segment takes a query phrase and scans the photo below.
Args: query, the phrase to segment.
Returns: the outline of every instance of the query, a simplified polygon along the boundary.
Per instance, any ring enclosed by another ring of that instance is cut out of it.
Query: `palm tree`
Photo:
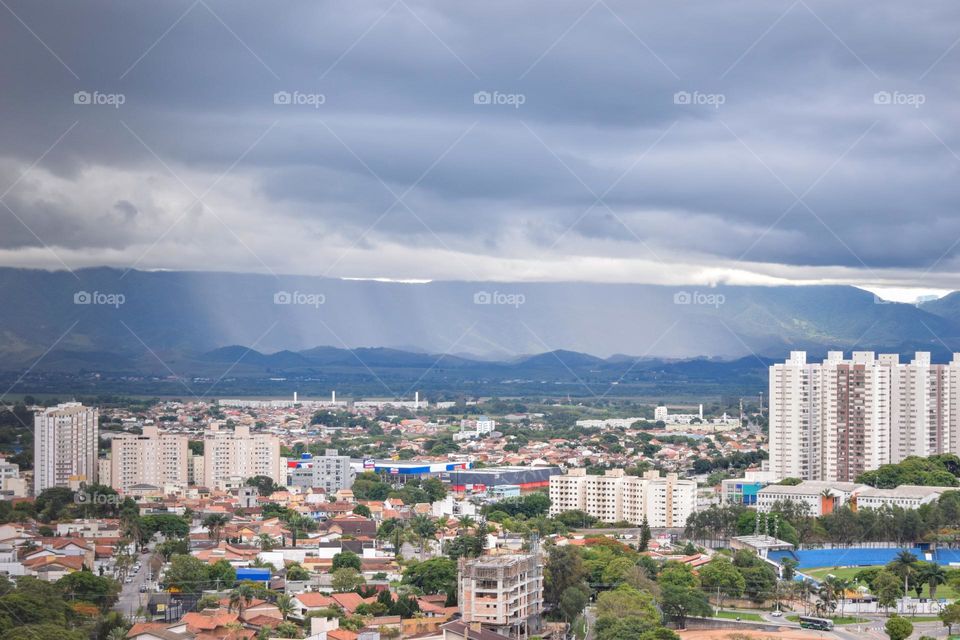
[[[920,578],[927,583],[929,587],[929,595],[930,599],[935,599],[937,590],[939,586],[946,583],[948,579],[948,575],[945,569],[941,566],[935,563],[928,563],[924,568]]]
[[[250,584],[241,584],[231,591],[229,598],[228,612],[235,610],[238,612],[238,616],[242,618],[244,609],[248,607],[254,599],[255,593]]]
[[[426,541],[433,538],[435,536],[437,529],[435,522],[429,517],[425,515],[417,515],[412,518],[410,522],[410,527],[412,531],[416,536],[420,543],[420,555],[422,560],[425,551]]]
[[[910,577],[915,571],[918,560],[916,556],[907,550],[901,550],[888,567],[895,573],[904,578],[904,595],[909,594],[909,581]]]
[[[275,604],[282,616],[283,621],[286,621],[288,616],[294,610],[293,597],[287,594],[282,594],[277,597]]]
[[[827,577],[821,582],[819,590],[820,603],[824,611],[830,612],[834,610],[836,606],[836,599],[839,579],[831,575]]]
[[[458,518],[458,532],[468,532],[470,528],[475,527],[476,521],[470,515],[465,515]]]
[[[230,518],[225,514],[210,514],[203,520],[203,525],[208,531],[210,537],[215,539],[215,543],[219,544],[223,527],[229,522]]]
[[[843,617],[844,613],[845,600],[846,596],[846,590],[850,588],[852,581],[840,578],[835,578],[835,582],[834,586],[840,603],[840,616]]]
[[[257,536],[256,545],[263,551],[270,551],[275,548],[276,542],[270,534],[262,533]]]
[[[106,637],[106,640],[125,640],[126,638],[127,632],[126,628],[122,626],[118,626],[110,630]]]
[[[292,546],[296,548],[296,542],[299,535],[301,533],[310,531],[316,528],[316,522],[312,519],[298,514],[294,514],[288,519],[287,524],[292,536]]]

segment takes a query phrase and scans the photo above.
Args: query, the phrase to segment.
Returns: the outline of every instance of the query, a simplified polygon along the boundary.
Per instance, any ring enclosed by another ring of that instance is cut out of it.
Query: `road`
[[[829,638],[834,637],[846,640],[861,640],[865,638],[873,640],[889,640],[884,628],[887,618],[871,614],[861,614],[868,621],[861,624],[839,625],[834,627],[833,632],[822,632],[820,637]],[[936,638],[946,638],[948,629],[939,622],[914,622],[914,631],[910,638],[918,638],[922,636],[928,636]],[[768,612],[754,612],[760,613],[765,622],[787,626],[800,626],[795,623],[788,622],[782,617],[774,617]]]
[[[150,571],[149,564],[149,560],[150,556],[149,551],[145,551],[138,557],[141,564],[140,570],[136,573],[132,575],[133,579],[130,583],[124,582],[117,604],[114,609],[130,619],[133,619],[140,606],[146,604],[146,593],[140,593],[140,587],[148,581]]]

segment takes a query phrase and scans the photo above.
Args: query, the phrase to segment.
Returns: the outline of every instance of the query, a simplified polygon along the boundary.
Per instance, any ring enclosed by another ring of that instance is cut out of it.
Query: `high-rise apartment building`
[[[288,476],[285,482],[288,486],[323,488],[327,494],[332,494],[342,489],[348,489],[352,486],[356,475],[351,466],[350,456],[341,456],[336,449],[327,449],[324,456],[316,456],[306,453],[298,460],[291,462],[294,466],[288,468]]]
[[[53,487],[66,487],[79,482],[93,483],[97,481],[98,463],[98,409],[87,407],[78,402],[68,402],[49,408],[35,414],[34,419],[35,458],[34,467],[34,490],[37,495],[45,489]]]
[[[218,425],[212,425],[204,436],[204,460],[203,464],[204,484],[208,488],[223,489],[241,486],[249,478],[257,476],[266,476],[283,485],[286,481],[286,471],[281,467],[279,438],[275,435],[264,433],[251,433],[249,426],[239,425],[232,429],[220,429]]]
[[[510,638],[527,638],[540,631],[543,608],[543,580],[542,563],[539,553],[512,555],[486,556],[470,559],[461,558],[459,564],[459,604],[463,622],[469,624],[479,624],[484,628],[497,632]]]
[[[607,470],[603,476],[589,475],[582,469],[571,469],[568,474],[551,476],[549,481],[550,515],[556,515],[567,511],[580,510],[605,522],[628,522],[639,525],[646,519],[650,527],[683,527],[691,513],[696,510],[696,494],[697,486],[695,481],[679,479],[676,473],[662,476],[655,470],[646,472],[642,477],[626,475],[622,469]]]
[[[186,486],[188,482],[188,437],[184,435],[160,432],[157,426],[144,426],[142,434],[124,434],[114,437],[111,442],[110,471],[111,486],[121,494],[126,493],[132,485],[145,484],[161,487],[168,485]]]
[[[947,452],[960,453],[960,353],[948,364],[931,364],[929,353],[919,351],[909,363],[901,363],[898,355],[854,352],[849,360],[839,351],[829,353],[822,363],[807,363],[806,352],[796,351],[785,362],[770,366],[769,383],[770,470],[777,478],[796,477],[804,480],[853,481],[862,473],[913,455],[926,456]]]

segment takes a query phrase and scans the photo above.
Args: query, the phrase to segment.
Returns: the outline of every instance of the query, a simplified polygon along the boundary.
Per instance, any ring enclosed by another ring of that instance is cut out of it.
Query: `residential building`
[[[68,402],[35,413],[34,420],[35,459],[34,468],[34,492],[38,495],[45,489],[53,487],[66,487],[80,482],[93,483],[97,481],[98,463],[98,422],[99,414],[97,408],[87,407],[78,402]]]
[[[134,485],[146,484],[161,487],[168,485],[177,485],[185,487],[188,483],[188,436],[171,433],[160,433],[158,426],[144,426],[141,434],[122,434],[112,438],[110,459],[111,467],[110,476],[111,486],[121,494],[126,493]]]
[[[356,476],[351,464],[350,456],[341,456],[336,449],[328,449],[323,456],[313,456],[304,453],[300,460],[291,460],[292,467],[288,467],[288,477],[284,482],[289,486],[323,488],[328,494],[332,494],[342,489],[347,489],[351,487]]]
[[[194,485],[201,485],[205,482],[204,465],[204,456],[202,455],[190,455],[188,461],[188,483]]]
[[[112,479],[112,463],[109,451],[106,457],[98,459],[98,483],[99,483],[105,486],[113,486]]]
[[[27,486],[24,480],[20,477],[18,464],[8,462],[6,458],[0,457],[0,500],[27,496]]]
[[[955,354],[950,364],[932,364],[928,352],[918,352],[909,363],[901,363],[898,355],[854,352],[848,361],[840,351],[829,352],[823,363],[808,363],[805,351],[795,351],[785,362],[770,366],[769,384],[770,468],[778,478],[795,477],[804,480],[852,482],[862,473],[913,455],[924,457],[941,453],[960,453],[960,354]]]
[[[463,622],[467,624],[477,623],[484,628],[514,638],[527,638],[540,631],[543,608],[543,579],[542,562],[538,553],[509,555],[485,556],[469,559],[461,558],[459,564],[459,604]]]
[[[257,476],[266,476],[281,484],[286,483],[286,473],[282,471],[280,459],[280,444],[278,436],[267,433],[252,433],[248,425],[238,425],[232,429],[220,429],[218,424],[214,424],[206,431],[204,439],[204,486],[213,489],[225,489],[243,486],[246,479]]]
[[[662,477],[657,470],[648,471],[642,477],[626,475],[623,469],[608,470],[603,476],[589,475],[582,469],[571,469],[568,474],[550,477],[549,492],[551,503],[550,514],[555,515],[567,511],[580,510],[605,522],[628,522],[639,525],[645,518],[649,526],[664,528],[684,526],[690,514],[696,510],[697,500],[697,485],[695,481],[679,479],[673,472]]]

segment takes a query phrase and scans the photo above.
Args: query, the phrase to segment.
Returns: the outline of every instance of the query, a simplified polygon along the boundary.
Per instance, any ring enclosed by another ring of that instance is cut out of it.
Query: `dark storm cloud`
[[[806,278],[804,267],[850,267],[865,274],[899,268],[895,280],[908,283],[936,261],[936,270],[955,270],[960,147],[957,124],[960,6],[946,1],[911,7],[898,2],[548,2],[303,2],[33,3],[20,0],[0,12],[3,94],[0,98],[0,192],[13,214],[0,207],[0,246],[14,263],[18,246],[61,249],[74,259],[192,268],[214,235],[245,259],[216,267],[324,272],[328,267],[298,248],[300,242],[319,243],[345,275],[358,268],[353,257],[391,244],[419,250],[420,258],[380,251],[380,273],[399,260],[430,277],[442,277],[450,255],[492,254],[511,259],[599,258],[628,259],[656,246],[657,262],[683,257],[690,274],[701,264],[730,270],[793,267],[790,278]],[[475,104],[476,92],[487,92],[504,104]],[[285,92],[303,104],[275,104],[275,93]],[[103,104],[77,104],[77,91]],[[448,253],[442,261],[427,256],[428,248]]]

